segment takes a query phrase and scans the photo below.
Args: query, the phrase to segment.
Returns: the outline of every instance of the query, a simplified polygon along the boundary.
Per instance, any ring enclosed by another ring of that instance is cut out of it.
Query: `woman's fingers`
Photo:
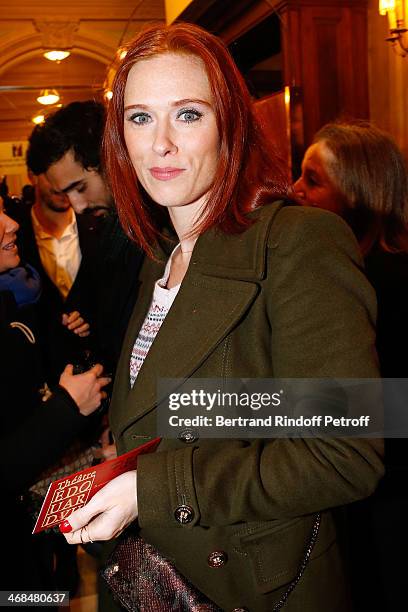
[[[89,523],[95,515],[99,514],[101,510],[98,507],[98,500],[94,496],[86,505],[71,514],[67,520],[63,521],[60,525],[60,531],[65,534],[70,537],[75,534],[79,534],[80,529]],[[71,542],[75,544],[79,542]]]
[[[84,544],[92,541],[105,541],[110,540],[118,536],[127,526],[132,521],[126,521],[120,508],[116,506],[115,507],[105,511],[80,527],[68,533],[64,533],[66,539],[69,544]],[[71,515],[69,520],[71,520]]]
[[[118,536],[129,524],[137,518],[138,511],[137,506],[136,481],[137,476],[136,471],[129,471],[117,477],[96,493],[87,505],[70,515],[68,519],[59,525],[69,544],[77,544],[100,540],[108,540]]]

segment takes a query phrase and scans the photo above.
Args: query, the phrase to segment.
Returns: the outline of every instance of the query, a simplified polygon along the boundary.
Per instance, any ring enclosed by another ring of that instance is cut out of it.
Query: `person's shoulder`
[[[264,206],[260,212],[259,221],[272,217],[273,221],[270,226],[268,246],[277,246],[281,243],[296,242],[300,244],[312,240],[316,242],[344,242],[354,249],[357,243],[352,230],[340,216],[332,212],[315,207],[306,207],[290,202],[279,201]]]
[[[264,222],[273,222],[282,226],[294,227],[300,225],[302,226],[307,225],[314,226],[339,225],[348,227],[344,220],[338,215],[330,211],[315,207],[306,207],[289,200],[276,200],[253,210],[250,215],[254,220]]]
[[[254,210],[251,214],[255,218],[266,220],[271,217],[283,224],[306,223],[314,224],[319,223],[339,223],[345,226],[345,222],[335,213],[316,207],[311,206],[307,207],[296,203],[290,200],[276,200]]]

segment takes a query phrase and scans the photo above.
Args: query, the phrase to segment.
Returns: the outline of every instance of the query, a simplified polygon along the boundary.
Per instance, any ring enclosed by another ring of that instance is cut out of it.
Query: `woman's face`
[[[124,135],[130,158],[140,183],[154,201],[169,208],[191,205],[197,212],[205,202],[216,172],[219,152],[219,138],[209,81],[202,61],[194,56],[174,53],[167,53],[135,63],[129,73],[124,96]]]
[[[318,142],[310,146],[306,152],[302,164],[302,173],[300,177],[293,187],[295,198],[299,203],[305,206],[312,206],[325,209],[333,212],[342,216],[344,215],[347,207],[347,201],[344,195],[341,193],[332,180],[326,168],[330,162],[334,161],[334,157],[332,153],[323,142]]]
[[[17,266],[20,261],[16,244],[16,233],[19,227],[17,223],[5,214],[2,203],[0,206],[0,273],[4,272]]]

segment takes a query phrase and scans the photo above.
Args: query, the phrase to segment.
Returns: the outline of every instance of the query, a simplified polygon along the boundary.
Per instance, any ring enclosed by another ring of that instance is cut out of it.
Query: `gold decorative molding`
[[[79,20],[73,21],[56,21],[34,20],[35,29],[39,32],[42,38],[42,46],[46,49],[51,49],[55,48],[62,49],[68,49],[74,47],[74,37],[79,28],[80,22]]]

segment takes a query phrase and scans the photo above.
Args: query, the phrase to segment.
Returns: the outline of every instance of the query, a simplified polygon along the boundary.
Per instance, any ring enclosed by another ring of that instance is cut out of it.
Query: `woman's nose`
[[[177,153],[178,149],[172,137],[170,127],[166,122],[159,126],[158,127],[155,136],[153,144],[153,151],[162,157],[164,157],[169,154],[173,154]]]
[[[292,185],[291,192],[298,198],[303,198],[305,197],[305,193],[302,176]]]

